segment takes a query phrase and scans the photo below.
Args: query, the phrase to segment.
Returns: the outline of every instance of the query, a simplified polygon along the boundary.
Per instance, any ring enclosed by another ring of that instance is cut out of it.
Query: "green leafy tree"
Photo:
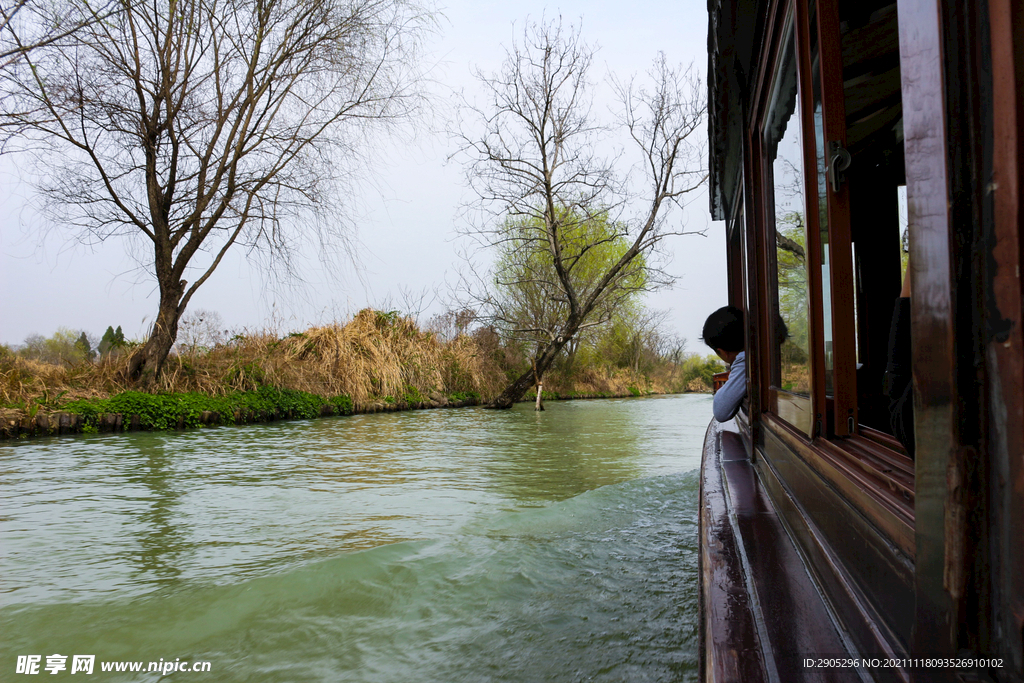
[[[807,348],[808,319],[808,280],[805,251],[806,235],[802,214],[793,212],[779,217],[778,222],[779,228],[776,236],[779,303],[780,312],[789,332],[789,340],[798,348]]]
[[[667,312],[648,309],[637,302],[629,302],[614,313],[611,323],[598,340],[601,356],[611,361],[617,367],[630,369],[635,373],[649,374],[660,359],[660,338],[668,333],[664,329]]]
[[[98,352],[102,358],[125,347],[125,339],[120,325],[115,329],[109,325],[97,347]]]
[[[498,256],[493,269],[493,286],[490,297],[483,302],[490,322],[506,339],[525,343],[536,350],[533,361],[542,361],[543,350],[558,340],[566,320],[572,313],[572,307],[554,263],[555,259],[543,225],[536,219],[508,219],[504,227],[506,239],[498,245]],[[564,207],[557,212],[562,233],[560,254],[564,263],[564,270],[574,290],[585,295],[598,287],[604,274],[620,260],[631,247],[621,227],[613,224],[606,211],[586,220]],[[646,289],[647,275],[644,258],[638,257],[627,265],[615,287],[608,290],[608,295],[599,299],[587,319],[578,326],[577,332],[567,345],[574,351],[573,341],[578,341],[589,329],[609,324],[616,312],[636,302],[638,295]]]
[[[85,332],[66,328],[60,328],[49,338],[36,334],[30,335],[18,351],[19,355],[31,359],[53,364],[68,364],[75,365],[91,361],[93,356],[92,348]]]
[[[710,391],[713,386],[713,375],[725,371],[725,366],[715,354],[704,356],[693,354],[686,357],[682,362],[683,380],[683,386],[690,390]]]
[[[653,288],[671,281],[654,258],[662,238],[686,231],[668,226],[664,214],[701,186],[706,176],[699,138],[706,110],[703,88],[694,73],[668,66],[662,54],[656,59],[645,87],[630,82],[613,84],[622,106],[618,122],[639,158],[637,183],[620,174],[616,157],[601,158],[599,132],[608,129],[592,116],[589,74],[594,52],[582,41],[578,30],[555,23],[527,25],[521,40],[510,48],[499,72],[480,76],[490,102],[485,107],[465,103],[459,133],[467,160],[467,176],[478,197],[482,220],[468,230],[481,245],[497,252],[496,278],[481,277],[463,284],[483,316],[519,335],[530,335],[536,346],[533,366],[510,384],[494,402],[494,407],[508,408],[541,377],[564,347],[582,331],[608,321],[606,312],[642,288]],[[519,307],[530,315],[517,315],[502,290],[529,297]]]
[[[76,350],[80,353],[82,357],[91,362],[95,359],[97,353],[93,350],[85,332],[82,332],[75,344]]]
[[[806,233],[802,212],[787,212],[777,217],[776,249],[779,311],[789,336],[780,345],[781,381],[784,389],[802,392],[809,391],[809,376],[802,368],[809,356],[809,340],[808,333],[809,323],[808,274],[806,260]]]

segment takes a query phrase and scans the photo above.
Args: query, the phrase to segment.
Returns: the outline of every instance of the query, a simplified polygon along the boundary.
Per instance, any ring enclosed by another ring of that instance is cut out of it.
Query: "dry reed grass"
[[[498,393],[506,376],[472,336],[462,335],[443,343],[435,334],[420,331],[412,320],[366,308],[346,323],[317,327],[281,338],[271,331],[247,332],[213,348],[182,352],[169,357],[159,378],[149,390],[156,393],[180,393],[191,392],[219,395],[266,385],[305,391],[323,396],[348,395],[358,405],[389,396],[397,400],[401,397],[474,391],[487,398]],[[0,400],[7,405],[23,404],[66,392],[64,399],[106,397],[130,388],[122,379],[129,355],[66,367],[26,359],[12,353],[0,358]]]
[[[113,357],[99,363],[57,364],[26,358],[13,354],[3,354],[0,358],[0,403],[9,405],[26,403],[32,400],[46,404],[60,397],[64,400],[103,397],[122,390],[115,378],[120,370],[121,363]]]
[[[455,390],[445,386],[441,370],[443,345],[433,335],[420,332],[411,320],[364,308],[345,326],[334,325],[315,328],[287,340],[287,355],[292,362],[304,364],[308,370],[304,375],[322,382],[327,393],[346,393],[359,405],[372,397],[405,395],[411,387],[424,394],[434,391]]]
[[[618,368],[607,366],[581,368],[575,371],[571,377],[567,377],[557,371],[550,373],[544,383],[545,389],[563,395],[608,395],[627,396],[631,394],[630,388],[636,389],[643,393],[655,390],[648,378],[627,368]]]
[[[264,332],[239,335],[230,343],[203,353],[176,356],[168,365],[160,381],[161,391],[216,393],[253,389],[263,384],[329,396],[346,394],[358,405],[389,396],[396,399],[409,394],[427,396],[433,393],[447,394],[470,391],[486,394],[490,388],[488,373],[472,340],[463,335],[450,342],[440,342],[434,334],[421,332],[412,320],[364,308],[348,323],[317,327],[279,339],[275,334]]]
[[[421,331],[411,319],[365,308],[346,323],[317,327],[282,337],[273,331],[247,331],[210,349],[190,349],[170,356],[159,379],[148,390],[155,393],[196,393],[222,395],[267,385],[280,389],[295,389],[323,396],[348,395],[358,407],[390,397],[399,403],[464,392],[477,392],[485,401],[497,396],[509,381],[528,367],[520,348],[503,344],[495,331],[483,327],[445,342],[434,332]],[[123,380],[130,353],[108,356],[99,362],[58,365],[27,359],[4,350],[0,354],[0,404],[17,408],[39,403],[52,407],[59,400],[108,397],[133,387]],[[641,393],[674,391],[681,371],[674,365],[672,372],[644,374],[606,364],[579,366],[568,375],[553,369],[545,378],[545,389],[563,395],[627,395],[638,389]]]

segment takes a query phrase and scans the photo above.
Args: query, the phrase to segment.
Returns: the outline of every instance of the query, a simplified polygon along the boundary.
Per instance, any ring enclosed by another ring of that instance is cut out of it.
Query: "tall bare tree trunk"
[[[157,279],[160,305],[148,340],[130,359],[126,380],[148,386],[157,379],[175,341],[179,321],[195,291],[207,281],[229,251],[244,251],[270,266],[285,265],[304,235],[315,236],[321,245],[346,227],[343,186],[361,164],[354,155],[371,124],[410,118],[421,99],[417,55],[422,32],[433,24],[432,10],[413,0],[346,2],[335,0],[205,0],[141,2],[122,0],[8,0],[0,5],[0,150],[28,153],[48,172],[38,174],[37,187],[51,218],[82,230],[90,242],[122,237],[152,246],[154,259],[143,258],[143,268]]]
[[[588,75],[594,53],[574,26],[564,29],[560,20],[527,24],[521,41],[514,41],[499,72],[481,78],[490,105],[482,107],[465,101],[459,134],[467,160],[467,176],[478,199],[482,219],[467,230],[480,245],[497,249],[490,274],[479,279],[479,291],[467,293],[487,318],[509,338],[538,344],[537,364],[509,385],[490,406],[507,409],[541,378],[559,351],[582,329],[611,322],[612,315],[645,292],[674,280],[658,263],[658,243],[668,236],[699,232],[670,228],[664,216],[669,207],[684,208],[686,194],[697,191],[705,180],[702,146],[698,141],[707,109],[703,86],[694,72],[670,67],[662,54],[655,59],[650,87],[612,82],[621,106],[620,123],[635,144],[644,170],[644,189],[620,175],[618,155],[604,156],[603,127],[590,118],[593,103]]]
[[[149,338],[139,351],[135,353],[130,362],[127,374],[129,379],[145,385],[150,383],[158,377],[176,339],[181,309],[180,304],[186,282],[181,282],[166,286],[161,282],[158,313]]]

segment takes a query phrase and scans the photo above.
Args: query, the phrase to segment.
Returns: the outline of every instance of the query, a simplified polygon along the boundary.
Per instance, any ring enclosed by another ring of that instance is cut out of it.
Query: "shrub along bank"
[[[97,428],[103,415],[125,415],[134,417],[138,428],[155,430],[192,428],[204,425],[262,421],[273,418],[308,419],[328,414],[348,415],[352,413],[352,400],[346,395],[327,398],[301,391],[264,386],[254,391],[232,393],[221,396],[214,396],[194,393],[174,394],[150,394],[134,391],[124,392],[107,399],[83,399],[69,402],[63,407],[63,411],[81,415],[85,425]]]
[[[127,391],[106,399],[81,399],[64,403],[58,411],[36,411],[6,418],[0,424],[0,436],[10,438],[22,436],[149,430],[186,429],[207,426],[256,423],[285,419],[306,419],[418,408],[459,407],[478,404],[479,396],[473,392],[460,392],[450,397],[441,397],[413,402],[391,399],[366,403],[356,408],[348,395],[325,397],[301,391],[263,386],[256,390],[216,396],[193,393],[161,394]]]
[[[41,341],[15,351],[0,345],[0,436],[142,429],[174,429],[357,413],[473,405],[494,397],[529,365],[528,349],[502,340],[487,327],[450,332],[435,324],[424,330],[397,313],[365,309],[348,322],[280,335],[269,332],[236,334],[229,340],[206,347],[192,343],[170,358],[163,375],[142,392],[122,378],[133,347],[130,341],[90,358],[87,339],[79,357],[52,359],[41,356],[33,350],[46,347]],[[545,399],[641,395],[710,389],[710,373],[721,368],[716,362],[692,357],[632,353],[620,361],[613,348],[595,346],[560,360],[544,379]]]

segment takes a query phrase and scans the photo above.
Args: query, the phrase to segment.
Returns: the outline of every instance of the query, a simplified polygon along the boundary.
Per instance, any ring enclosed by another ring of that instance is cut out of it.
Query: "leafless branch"
[[[644,85],[612,81],[623,108],[618,123],[627,133],[639,158],[639,185],[618,171],[622,159],[597,153],[609,127],[597,122],[590,101],[593,52],[582,40],[579,29],[557,21],[526,26],[519,40],[507,51],[503,67],[495,74],[477,74],[489,94],[484,104],[464,103],[456,133],[479,218],[468,225],[465,234],[494,255],[496,266],[482,274],[470,263],[472,278],[464,280],[466,297],[482,318],[512,339],[528,338],[537,345],[533,367],[498,398],[497,405],[510,405],[550,364],[562,347],[581,331],[607,323],[615,310],[641,293],[672,281],[659,263],[660,243],[669,235],[693,232],[667,224],[669,208],[679,205],[705,181],[704,152],[699,137],[706,110],[703,87],[694,71],[668,67],[664,55],[658,55]],[[643,206],[636,215],[625,216],[627,208]]]
[[[343,186],[356,171],[365,139],[371,129],[408,119],[422,99],[417,88],[415,53],[432,16],[416,4],[402,0],[176,0],[152,3],[118,0],[73,30],[34,47],[0,73],[0,137],[11,149],[33,155],[41,171],[36,185],[52,220],[76,227],[87,242],[139,235],[148,245],[148,264],[160,287],[161,301],[152,339],[141,356],[156,371],[174,339],[178,317],[229,251],[237,248],[287,272],[295,247],[307,234],[323,241],[344,236]],[[72,16],[80,0],[63,0],[45,5],[60,16]],[[4,13],[8,28],[14,13],[27,7],[22,3]]]

